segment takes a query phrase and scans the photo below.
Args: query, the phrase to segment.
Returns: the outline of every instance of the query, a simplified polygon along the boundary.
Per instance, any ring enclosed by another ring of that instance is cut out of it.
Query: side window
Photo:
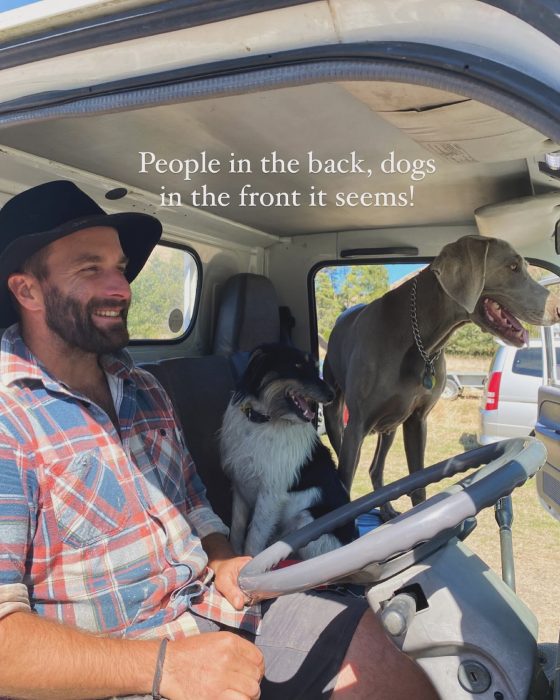
[[[315,275],[314,287],[320,359],[323,359],[331,330],[337,318],[344,310],[356,305],[370,302],[409,279],[427,265],[420,263],[372,263],[340,266],[329,266],[321,268]],[[490,333],[484,332],[473,323],[467,323],[455,332],[446,348],[447,356],[480,358],[480,365],[467,368],[472,371],[480,371],[486,361],[493,356],[498,346]],[[514,368],[516,373],[543,377],[542,349],[520,356],[518,369]],[[530,265],[529,272],[533,278],[557,294],[560,292],[560,283],[557,276],[542,267]],[[541,331],[540,327],[524,324],[528,329],[531,342],[541,341]],[[560,324],[553,327],[555,346],[560,346]],[[464,369],[462,361],[459,361],[460,369]]]
[[[517,351],[513,362],[512,371],[513,373],[527,376],[538,377],[543,377],[543,355],[541,347],[536,347],[534,348],[527,348]]]
[[[144,268],[132,284],[132,303],[129,315],[129,329],[131,340],[169,341],[179,338],[188,331],[196,307],[197,297],[199,270],[194,254],[184,249],[159,244],[154,250]]]
[[[320,360],[324,358],[330,333],[338,316],[345,310],[359,304],[366,304],[398,286],[416,274],[425,267],[426,263],[374,263],[324,267],[316,273],[314,285]],[[476,357],[478,363],[488,363],[495,351],[496,345],[491,335],[483,332],[473,324],[467,324],[455,332],[447,350],[449,355]]]

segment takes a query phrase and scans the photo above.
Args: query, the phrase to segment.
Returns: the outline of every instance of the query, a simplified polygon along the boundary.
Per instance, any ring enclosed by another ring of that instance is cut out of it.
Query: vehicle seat
[[[178,357],[142,364],[143,368],[155,375],[171,398],[189,450],[197,467],[198,472],[206,487],[208,498],[214,510],[229,527],[231,521],[231,483],[221,468],[218,435],[224,414],[238,379],[245,368],[251,351],[257,345],[269,342],[278,342],[282,335],[281,315],[275,290],[270,280],[261,275],[242,273],[233,276],[225,283],[218,314],[212,355],[197,357]]]
[[[201,357],[183,357],[166,359],[155,363],[143,364],[142,367],[156,376],[171,398],[190,453],[196,465],[199,474],[206,488],[208,498],[214,510],[227,525],[231,524],[232,499],[230,482],[221,467],[217,434],[221,426],[223,415],[231,397],[235,384],[228,358],[219,356],[205,356]]]
[[[271,281],[262,275],[250,273],[239,273],[229,278],[223,288],[214,333],[213,350],[214,354],[229,357],[233,373],[237,381],[245,368],[251,351],[260,344],[281,342],[290,343],[291,328],[293,320],[287,308],[279,306],[277,294]]]

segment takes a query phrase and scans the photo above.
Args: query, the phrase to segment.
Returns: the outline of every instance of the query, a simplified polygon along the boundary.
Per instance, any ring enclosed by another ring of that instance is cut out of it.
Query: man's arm
[[[151,692],[159,645],[159,640],[142,641],[115,639],[101,637],[48,620],[29,612],[15,612],[0,619],[0,695],[48,700],[99,698],[115,695],[147,694]]]
[[[0,695],[38,700],[81,700],[138,694],[151,695],[152,686],[160,640],[128,640],[97,636],[24,612],[15,612],[0,620]],[[167,700],[215,700],[225,695],[246,700],[255,700],[260,696],[259,684],[264,672],[262,654],[253,644],[228,632],[201,634],[168,643],[160,691]]]

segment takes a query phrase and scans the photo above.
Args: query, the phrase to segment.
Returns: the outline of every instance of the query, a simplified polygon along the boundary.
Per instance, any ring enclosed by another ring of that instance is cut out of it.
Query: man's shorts
[[[288,595],[262,603],[263,619],[260,634],[256,636],[244,635],[256,644],[262,651],[265,659],[265,677],[261,684],[262,700],[326,700],[334,688],[341,665],[356,628],[368,605],[364,598],[347,592],[323,591],[313,591]],[[216,631],[221,627],[210,621],[196,617],[201,632]]]

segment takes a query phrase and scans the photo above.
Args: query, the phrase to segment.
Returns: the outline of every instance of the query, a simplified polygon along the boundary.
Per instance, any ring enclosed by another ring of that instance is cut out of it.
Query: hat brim
[[[3,252],[0,257],[0,327],[5,328],[18,321],[18,316],[13,306],[7,283],[9,275],[19,270],[25,261],[37,251],[59,239],[87,228],[100,226],[116,228],[122,248],[128,259],[126,274],[127,281],[132,282],[142,269],[161,236],[162,226],[158,219],[149,215],[140,213],[117,213],[115,214],[103,214],[79,218],[50,230],[21,237],[12,242]]]

